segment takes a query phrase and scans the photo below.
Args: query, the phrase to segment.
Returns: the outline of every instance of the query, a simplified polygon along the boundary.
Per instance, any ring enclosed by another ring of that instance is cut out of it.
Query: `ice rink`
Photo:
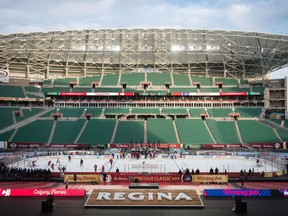
[[[188,169],[190,170],[194,169],[194,170],[198,169],[202,172],[209,172],[210,168],[218,168],[219,172],[225,172],[225,168],[227,172],[238,172],[242,169],[248,172],[249,168],[255,172],[273,172],[279,170],[271,162],[260,159],[260,167],[256,162],[256,158],[249,158],[241,156],[225,156],[223,155],[219,156],[213,155],[215,156],[185,156],[185,158],[180,158],[172,159],[160,155],[152,159],[145,159],[143,155],[139,160],[130,158],[130,155],[124,159],[120,159],[117,155],[114,157],[113,162],[109,160],[113,157],[109,155],[71,155],[71,161],[69,161],[67,155],[58,155],[56,156],[51,156],[35,157],[23,160],[9,165],[11,167],[15,167],[39,169],[49,169],[53,172],[60,172],[64,166],[67,172],[95,172],[95,163],[97,166],[97,172],[101,172],[103,167],[105,172],[115,172],[118,167],[120,172],[136,172],[140,173],[145,172],[163,173],[170,172],[178,172],[179,169],[184,170]],[[83,166],[80,165],[81,158],[83,161]],[[54,164],[54,169],[52,169],[51,164]],[[51,161],[50,165],[47,164]]]

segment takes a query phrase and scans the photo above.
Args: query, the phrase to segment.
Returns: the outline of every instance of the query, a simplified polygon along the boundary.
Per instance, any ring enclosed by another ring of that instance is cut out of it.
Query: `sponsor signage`
[[[112,181],[127,181],[134,182],[137,178],[139,182],[168,182],[175,181],[179,182],[182,181],[181,176],[177,174],[179,173],[160,174],[147,175],[143,174],[142,175],[137,173],[113,173],[112,175],[111,173],[112,179]],[[141,165],[140,163],[139,168],[142,168],[142,164]],[[135,166],[137,166],[136,163]]]
[[[9,72],[7,70],[1,69],[0,70],[0,84],[1,82],[4,83],[9,83]]]
[[[63,96],[86,96],[86,92],[60,92],[60,94],[58,95]]]
[[[55,148],[65,148],[63,147],[70,148],[83,147],[87,147],[87,144],[50,144],[50,147]]]
[[[283,149],[283,143],[248,143],[248,146],[254,148],[258,148],[273,149]]]
[[[157,190],[138,190],[134,189],[124,190],[116,190],[98,189],[94,189],[85,204],[85,207],[105,207],[109,206],[118,207],[116,206],[123,207],[123,206],[130,207],[143,207],[147,206],[168,207],[204,207],[203,203],[196,190],[165,190],[161,189]]]
[[[228,183],[228,175],[193,175],[192,178],[193,179],[192,182],[197,183]]]
[[[15,142],[8,142],[8,146],[6,147],[10,148],[14,148],[12,149],[19,148],[35,148],[44,147],[44,144],[42,143],[31,143]]]
[[[220,92],[220,96],[247,96],[247,92]]]
[[[0,189],[0,197],[5,197],[20,196],[35,197],[53,195],[59,197],[69,197],[73,196],[84,197],[85,195],[85,190],[83,189],[32,189],[28,188],[30,189]]]
[[[68,181],[69,182],[75,182],[85,183],[89,182],[91,183],[93,181],[100,182],[100,175],[98,174],[65,174],[64,177],[64,182]],[[76,181],[75,180],[76,177]]]
[[[286,190],[281,190],[259,189],[204,189],[203,195],[207,197],[209,196],[216,197],[232,197],[236,196],[251,197],[281,197],[284,195],[285,197],[284,192]]]
[[[204,149],[216,149],[231,148],[240,148],[241,146],[241,144],[205,144],[203,145]]]

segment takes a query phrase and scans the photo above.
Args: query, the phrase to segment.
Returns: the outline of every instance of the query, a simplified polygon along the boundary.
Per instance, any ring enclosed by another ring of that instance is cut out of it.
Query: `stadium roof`
[[[254,32],[248,32],[217,30],[168,29],[105,29],[89,30],[78,30],[28,33],[19,33],[4,35],[0,35],[0,68],[9,70],[11,77],[32,78],[42,78],[92,76],[104,72],[153,71],[166,72],[170,71],[183,73],[190,72],[196,75],[245,78],[261,76],[287,66],[288,60],[288,36]]]

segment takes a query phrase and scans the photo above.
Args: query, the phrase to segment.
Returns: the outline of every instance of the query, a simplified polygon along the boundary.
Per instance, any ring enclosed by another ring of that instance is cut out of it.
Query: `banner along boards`
[[[173,190],[161,189],[157,190],[153,189],[148,190],[134,189],[113,190],[103,189],[94,189],[85,203],[85,207],[106,207],[110,206],[117,207],[146,207],[144,206],[151,207],[204,207],[203,203],[196,190],[181,190],[177,189]]]

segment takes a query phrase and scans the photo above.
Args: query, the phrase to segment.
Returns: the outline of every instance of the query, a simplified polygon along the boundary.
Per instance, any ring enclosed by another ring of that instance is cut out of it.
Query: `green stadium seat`
[[[74,142],[78,135],[81,130],[82,126],[83,126],[85,121],[84,119],[79,119],[81,120],[73,121],[57,121],[55,129],[51,143],[64,144],[69,144],[74,143]]]
[[[12,142],[32,142],[47,143],[52,129],[52,126],[54,122],[54,120],[42,120],[40,119],[35,121],[21,127],[20,127],[15,135],[12,140]]]
[[[167,83],[171,84],[172,83],[171,79],[170,74],[166,73],[147,73],[147,81],[152,83],[152,86],[165,86],[166,82]]]
[[[173,74],[174,86],[191,86],[190,80],[189,79],[189,75],[187,74]]]
[[[235,123],[234,121],[216,121],[212,119],[207,119],[206,121],[208,125],[211,132],[216,140],[218,144],[239,144],[240,142],[237,133]]]
[[[89,144],[97,146],[98,145],[107,145],[111,140],[113,133],[116,121],[115,119],[90,119],[87,124],[83,132],[77,142],[79,144]]]
[[[178,143],[177,140],[174,127],[172,120],[168,119],[148,119],[147,122],[147,137],[148,143]]]
[[[104,74],[103,77],[101,84],[101,86],[117,86],[118,84],[118,82],[119,74]]]
[[[130,120],[126,120],[124,121],[118,121],[118,125],[114,141],[114,143],[144,143],[144,121],[137,121],[133,120],[129,121]]]
[[[137,73],[133,72],[135,73],[124,73],[121,75],[121,79],[120,84],[125,83],[126,83],[128,87],[131,86],[140,86],[140,82],[146,81],[145,80],[145,74],[143,73]]]
[[[211,144],[215,143],[214,142],[209,133],[202,119],[177,119],[175,120],[180,140],[182,144],[187,145]]]
[[[238,123],[241,135],[244,143],[255,142],[280,142],[280,141],[272,128],[269,127],[254,120],[238,120]]]

